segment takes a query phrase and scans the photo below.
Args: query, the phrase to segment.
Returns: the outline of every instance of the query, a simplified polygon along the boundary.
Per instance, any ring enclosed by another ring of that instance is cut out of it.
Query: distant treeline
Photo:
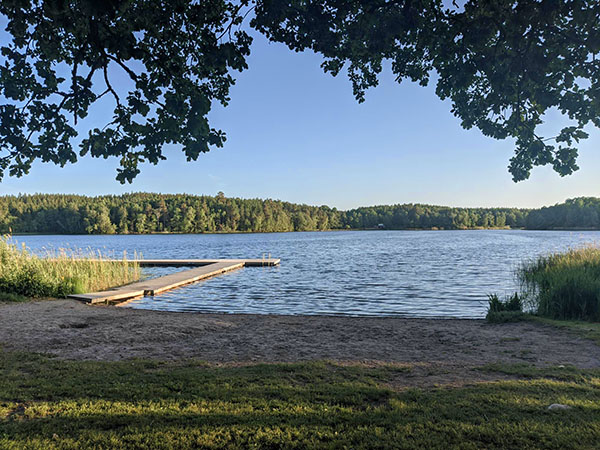
[[[106,234],[119,233],[150,233],[163,232],[186,233],[219,232],[273,232],[376,228],[382,226],[388,229],[434,229],[511,228],[547,229],[564,228],[600,228],[600,198],[581,198],[569,200],[563,204],[537,209],[495,208],[459,208],[413,204],[366,207],[343,211],[325,206],[318,207],[273,200],[228,198],[220,192],[217,196],[201,196],[178,194],[133,193],[116,196],[111,195],[94,197],[72,195],[44,194],[9,196],[0,196],[0,233]]]
[[[569,199],[563,203],[539,209],[531,210],[527,216],[526,227],[529,229],[600,229],[600,198],[592,197],[579,197],[581,198]]]

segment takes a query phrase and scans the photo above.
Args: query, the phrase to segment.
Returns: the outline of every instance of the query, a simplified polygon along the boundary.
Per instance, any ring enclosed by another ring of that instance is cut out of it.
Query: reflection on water
[[[282,260],[280,267],[246,268],[152,297],[145,297],[128,303],[126,307],[176,311],[285,314],[398,315],[420,317],[484,317],[487,306],[487,293],[497,292],[502,295],[515,290],[514,271],[521,260],[532,258],[539,254],[600,241],[600,232],[538,231],[478,231],[356,231],[258,234],[95,236],[20,236],[15,238],[33,249],[68,247],[99,249],[116,254],[140,252],[147,258],[259,258],[268,253]],[[175,268],[145,268],[148,276],[157,276],[181,269]]]

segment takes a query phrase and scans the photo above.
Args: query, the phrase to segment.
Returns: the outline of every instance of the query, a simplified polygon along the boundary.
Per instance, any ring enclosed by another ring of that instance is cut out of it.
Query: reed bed
[[[572,319],[594,321],[600,321],[600,246],[587,246],[582,248],[573,249],[560,253],[554,253],[523,264],[517,271],[517,277],[522,284],[526,299],[535,314],[554,319]]]
[[[23,245],[19,246],[11,242],[10,236],[0,237],[0,292],[36,298],[45,297],[64,297],[68,295],[102,290],[139,280],[141,274],[139,264],[127,262],[124,254],[122,260],[109,259],[100,252],[64,249],[57,251],[47,251],[45,255],[39,256],[32,253]]]

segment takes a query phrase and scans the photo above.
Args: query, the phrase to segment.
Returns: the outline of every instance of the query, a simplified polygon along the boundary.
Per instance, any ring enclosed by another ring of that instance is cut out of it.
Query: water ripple
[[[119,255],[125,250],[131,255],[136,251],[147,258],[256,258],[268,253],[283,260],[281,266],[273,268],[246,268],[153,297],[147,297],[128,303],[133,308],[175,311],[275,314],[305,314],[479,318],[485,316],[488,293],[508,294],[517,289],[514,273],[520,261],[545,253],[600,240],[600,232],[482,231],[386,231],[213,235],[68,236],[21,236],[16,239],[27,244],[33,251],[69,246],[79,248],[98,248]],[[146,268],[145,273],[150,276],[161,276],[181,268]]]

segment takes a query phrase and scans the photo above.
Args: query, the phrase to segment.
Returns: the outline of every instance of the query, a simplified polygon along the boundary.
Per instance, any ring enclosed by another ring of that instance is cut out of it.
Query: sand
[[[583,368],[600,367],[600,346],[567,331],[544,325],[531,323],[490,324],[482,320],[307,316],[245,315],[182,313],[139,310],[109,306],[90,306],[71,299],[20,303],[0,303],[0,345],[4,350],[48,353],[62,359],[111,361],[138,358],[166,360],[192,358],[216,364],[242,364],[262,362],[289,362],[321,360],[366,364],[394,363],[411,365],[414,384],[447,383],[484,380],[496,377],[473,369],[492,363],[525,363],[541,366],[572,365]]]

